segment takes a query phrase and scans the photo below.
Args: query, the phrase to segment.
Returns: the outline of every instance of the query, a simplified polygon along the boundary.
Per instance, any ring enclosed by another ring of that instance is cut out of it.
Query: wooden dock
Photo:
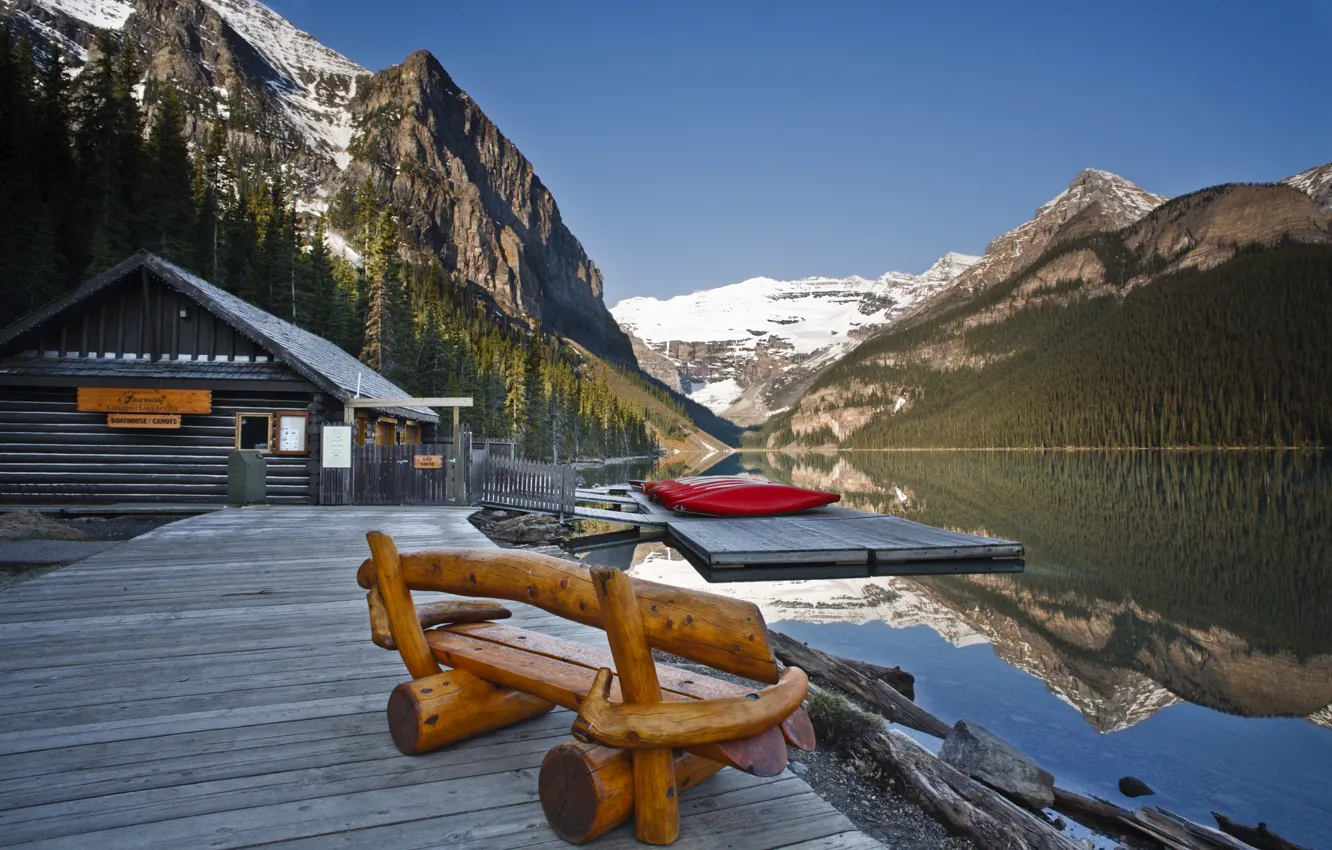
[[[544,752],[568,737],[573,714],[562,710],[427,756],[405,757],[393,747],[382,716],[389,690],[408,677],[397,656],[370,644],[364,591],[355,585],[354,570],[368,553],[362,533],[376,527],[394,536],[404,551],[437,546],[492,546],[466,520],[467,508],[288,508],[224,510],[173,524],[72,566],[0,593],[0,846],[100,848],[366,847],[557,848],[566,846],[548,830],[537,799],[537,771]],[[788,771],[766,780],[728,770],[682,796],[681,848],[816,848],[850,850],[879,847]],[[513,605],[515,624],[604,647],[604,634],[525,606]],[[589,846],[611,850],[638,848],[628,823]]]
[[[663,530],[668,541],[710,582],[806,579],[832,579],[896,575],[933,575],[967,573],[1018,572],[1024,568],[1022,543],[950,531],[896,517],[830,506],[790,516],[751,518],[708,517],[674,513],[625,485],[576,490],[574,517]],[[611,508],[592,507],[601,503]]]

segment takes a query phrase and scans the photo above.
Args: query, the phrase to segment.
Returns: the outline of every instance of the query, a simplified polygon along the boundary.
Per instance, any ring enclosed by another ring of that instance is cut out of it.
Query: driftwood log
[[[1216,821],[1220,830],[1251,845],[1258,850],[1309,850],[1293,843],[1270,831],[1265,823],[1259,823],[1257,827],[1251,827],[1236,822],[1217,812],[1212,812],[1212,816]]]
[[[1134,819],[1149,831],[1155,839],[1167,847],[1182,850],[1254,850],[1251,846],[1216,829],[1194,822],[1163,808],[1143,807],[1134,812]]]
[[[905,791],[928,812],[954,831],[968,835],[981,850],[1082,850],[1082,846],[1066,836],[1045,821],[938,759],[905,735],[894,731],[888,731],[863,741],[859,746],[879,763],[887,766]]]
[[[945,739],[952,728],[919,706],[883,680],[872,678],[860,669],[835,656],[807,646],[776,631],[768,631],[769,642],[775,654],[784,664],[801,668],[813,679],[834,687],[876,709],[891,721]]]

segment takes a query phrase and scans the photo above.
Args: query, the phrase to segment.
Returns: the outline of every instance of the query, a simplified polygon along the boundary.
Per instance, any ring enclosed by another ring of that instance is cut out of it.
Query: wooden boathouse
[[[226,500],[228,456],[238,449],[264,454],[269,502],[307,504],[320,500],[320,433],[325,422],[344,423],[344,405],[355,398],[399,399],[410,395],[333,343],[281,319],[149,253],[141,252],[0,332],[0,501],[36,503],[85,502],[222,502]],[[357,446],[414,444],[433,440],[439,419],[428,407],[376,408],[356,407],[350,423]]]

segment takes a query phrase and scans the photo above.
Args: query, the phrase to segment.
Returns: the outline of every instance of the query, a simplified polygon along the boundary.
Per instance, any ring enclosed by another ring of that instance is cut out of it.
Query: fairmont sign
[[[81,388],[77,392],[77,409],[82,412],[206,414],[211,412],[211,390],[117,389],[111,388]]]

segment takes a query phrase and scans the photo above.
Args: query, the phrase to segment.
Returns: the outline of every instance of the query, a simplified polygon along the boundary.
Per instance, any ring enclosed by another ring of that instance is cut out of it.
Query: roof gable
[[[17,321],[0,332],[0,348],[41,328],[70,309],[117,284],[130,274],[143,268],[166,285],[180,292],[288,365],[291,369],[341,401],[359,398],[403,398],[408,393],[328,340],[296,326],[150,253],[140,252],[42,308]],[[426,407],[387,409],[388,413],[437,422],[438,416]]]

